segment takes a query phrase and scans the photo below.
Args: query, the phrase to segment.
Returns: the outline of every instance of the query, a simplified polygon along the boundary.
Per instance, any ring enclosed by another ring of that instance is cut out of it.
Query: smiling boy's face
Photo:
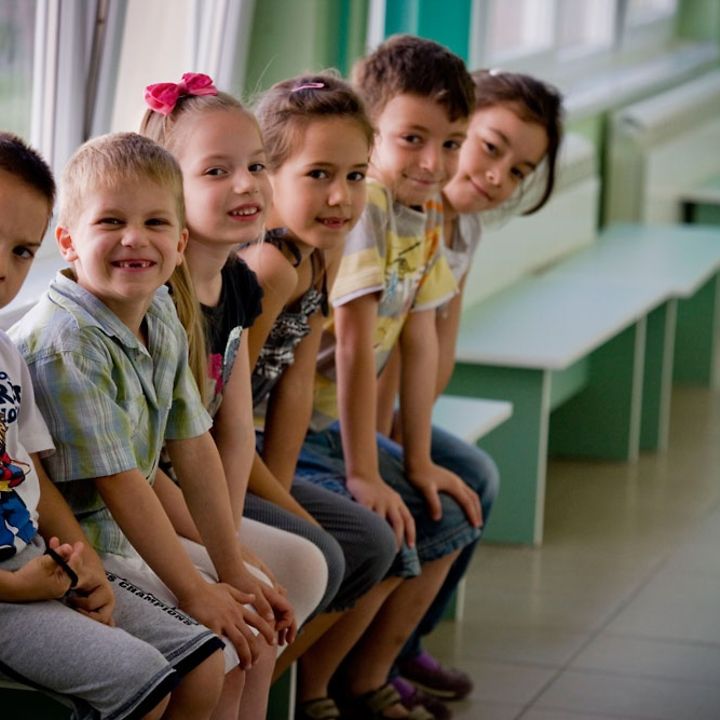
[[[50,211],[47,198],[37,190],[7,171],[0,170],[0,307],[4,307],[12,301],[19,291],[29,271],[34,257],[40,246],[48,222]]]
[[[156,290],[168,281],[176,266],[180,264],[187,239],[187,230],[179,223],[177,198],[171,190],[149,179],[138,178],[110,187],[99,187],[85,194],[82,208],[66,227],[59,226],[55,232],[59,247],[64,259],[73,265],[78,284],[98,298],[123,320],[144,313]]]
[[[465,138],[467,126],[466,117],[451,122],[447,110],[432,98],[405,93],[392,98],[383,108],[376,119],[377,134],[371,159],[370,174],[390,189],[395,199],[402,204],[410,206],[419,206],[436,195],[454,174],[457,168],[460,148]]]

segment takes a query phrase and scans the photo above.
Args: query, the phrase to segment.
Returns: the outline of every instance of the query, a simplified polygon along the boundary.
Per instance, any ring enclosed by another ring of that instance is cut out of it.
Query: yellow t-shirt
[[[383,368],[410,312],[435,308],[445,303],[459,290],[441,247],[443,221],[442,202],[440,195],[427,202],[422,210],[411,208],[393,201],[389,190],[376,181],[368,180],[368,203],[358,223],[348,236],[338,274],[330,294],[331,306],[338,307],[370,293],[379,293],[378,315],[375,332],[374,347],[377,374]],[[335,341],[333,321],[331,317],[325,327],[315,386],[315,410],[312,427],[319,427],[337,418],[334,353]]]

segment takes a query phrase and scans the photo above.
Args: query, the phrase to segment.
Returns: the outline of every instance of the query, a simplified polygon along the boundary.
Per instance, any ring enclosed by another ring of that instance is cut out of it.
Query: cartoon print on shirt
[[[24,502],[15,489],[24,481],[31,466],[21,461],[15,460],[8,455],[6,438],[9,424],[17,421],[20,404],[20,387],[12,384],[6,372],[0,371],[0,561],[9,558],[31,540],[35,531],[30,514]],[[18,540],[22,541],[18,548]]]

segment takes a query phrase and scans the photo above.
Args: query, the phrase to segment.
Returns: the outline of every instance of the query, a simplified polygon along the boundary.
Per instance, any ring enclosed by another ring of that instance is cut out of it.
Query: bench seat
[[[667,438],[677,304],[710,290],[714,299],[720,262],[720,234],[713,229],[682,226],[641,227],[628,225],[609,228],[594,244],[464,310],[459,334],[456,369],[448,392],[459,395],[508,400],[513,403],[513,417],[482,440],[500,466],[503,488],[486,535],[496,541],[538,544],[542,541],[546,460],[548,454],[616,460],[635,460],[640,449],[663,449]]]
[[[435,402],[432,419],[434,424],[472,444],[476,443],[485,435],[509,419],[512,414],[512,406],[511,402],[443,395]]]

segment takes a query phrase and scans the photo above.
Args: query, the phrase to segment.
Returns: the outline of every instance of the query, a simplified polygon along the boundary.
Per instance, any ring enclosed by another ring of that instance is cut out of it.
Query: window
[[[614,38],[616,5],[608,0],[563,0],[559,6],[558,45],[563,53],[586,54],[591,52],[611,48]]]
[[[553,34],[555,4],[553,0],[496,0],[490,4],[487,21],[486,48],[486,55],[491,64],[513,57],[531,55],[550,48],[554,42]]]
[[[0,5],[0,113],[2,129],[12,131],[29,140],[31,125],[33,56],[36,9],[36,0],[4,0]]]
[[[627,24],[631,26],[643,24],[654,21],[668,18],[674,15],[678,8],[678,0],[629,0],[627,11]]]

